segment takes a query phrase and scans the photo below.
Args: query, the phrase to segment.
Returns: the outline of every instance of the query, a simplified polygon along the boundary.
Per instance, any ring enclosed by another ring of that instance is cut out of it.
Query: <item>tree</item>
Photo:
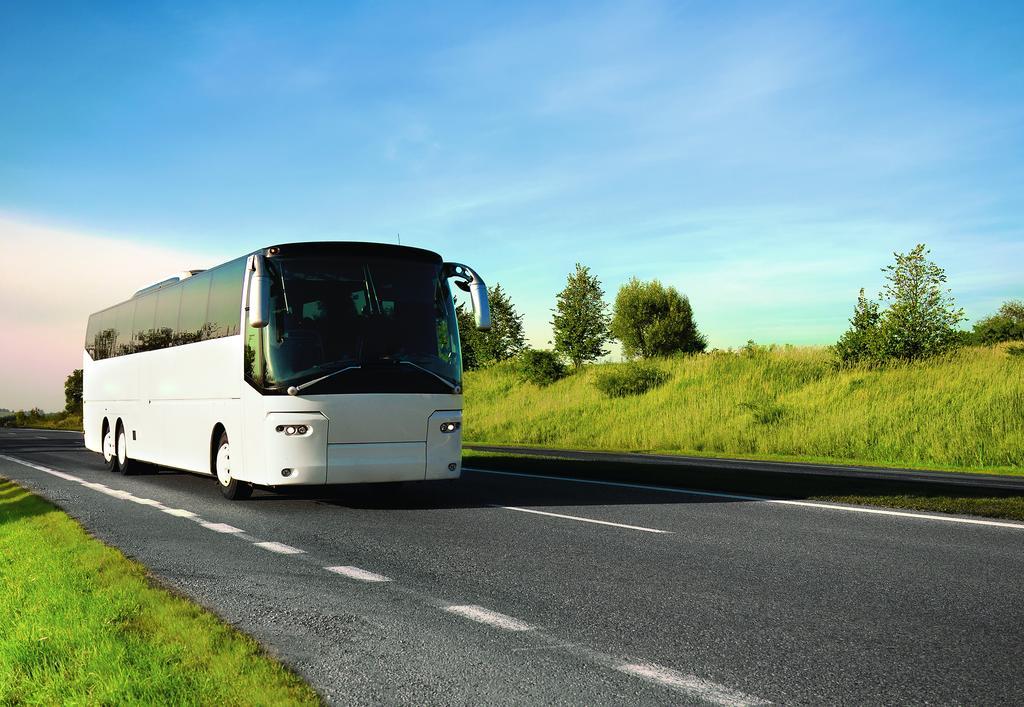
[[[947,279],[943,269],[927,258],[929,253],[924,244],[919,244],[907,254],[894,253],[895,263],[882,269],[886,280],[879,298],[888,305],[880,312],[880,305],[867,299],[862,289],[850,328],[832,349],[843,363],[865,361],[880,363],[892,360],[912,361],[943,353],[958,345],[963,339],[963,333],[957,325],[964,320],[963,309],[957,308],[948,288],[944,288]]]
[[[578,369],[583,363],[595,360],[609,352],[602,347],[612,338],[608,329],[610,319],[607,303],[603,301],[604,292],[597,277],[591,275],[587,267],[577,263],[575,272],[568,275],[566,287],[558,294],[552,321],[555,351],[564,356]]]
[[[478,340],[483,333],[477,329],[473,313],[467,310],[464,303],[459,302],[456,307],[456,312],[459,331],[462,363],[465,370],[473,370],[479,368],[480,364],[476,354],[479,349]]]
[[[894,253],[896,262],[882,269],[887,281],[882,290],[881,298],[890,303],[879,319],[879,353],[883,359],[916,360],[945,352],[958,343],[958,324],[964,320],[964,311],[956,306],[949,289],[944,288],[947,279],[943,269],[927,258],[929,253],[924,244],[919,244],[907,254]]]
[[[81,413],[83,402],[83,373],[82,369],[76,369],[67,377],[64,385],[66,405],[64,410],[68,413]]]
[[[880,317],[878,304],[865,296],[865,289],[861,287],[853,316],[850,320],[851,327],[832,348],[842,364],[849,365],[872,360],[876,355],[876,350],[878,342],[878,326]]]
[[[704,351],[707,344],[693,320],[693,312],[688,298],[672,287],[665,287],[657,280],[642,282],[634,277],[620,288],[616,298],[610,328],[610,334],[623,343],[623,353],[629,358],[667,356],[678,353],[695,353]]]
[[[974,325],[972,339],[976,343],[989,345],[1005,341],[1024,340],[1024,300],[1011,300],[1004,303],[995,314],[980,320]]]
[[[491,316],[491,327],[489,331],[483,332],[476,329],[474,317],[461,302],[457,306],[457,313],[462,349],[463,367],[468,370],[511,359],[526,348],[525,336],[523,326],[523,315],[518,313],[509,296],[502,288],[499,282],[487,289]]]

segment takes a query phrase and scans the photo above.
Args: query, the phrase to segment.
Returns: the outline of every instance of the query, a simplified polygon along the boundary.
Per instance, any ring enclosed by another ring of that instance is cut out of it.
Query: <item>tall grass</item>
[[[1001,347],[970,347],[935,360],[876,369],[834,369],[829,353],[821,348],[756,349],[738,353],[717,353],[652,362],[670,377],[665,384],[639,396],[610,399],[597,391],[594,382],[600,370],[624,364],[598,364],[543,389],[520,381],[511,366],[502,365],[466,374],[465,425],[467,443],[521,444],[539,446],[823,460],[850,463],[972,469],[1020,469],[1024,464],[1024,360]]]

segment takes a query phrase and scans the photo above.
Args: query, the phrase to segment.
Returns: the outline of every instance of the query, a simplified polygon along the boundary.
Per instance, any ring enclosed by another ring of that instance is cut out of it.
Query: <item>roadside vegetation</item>
[[[0,411],[0,427],[40,428],[51,429],[76,430],[81,431],[83,427],[82,420],[82,403],[83,373],[82,369],[76,369],[65,379],[65,394],[66,404],[64,410],[56,413],[46,413],[39,408],[34,408],[27,411],[22,410],[14,412],[7,410]]]
[[[607,395],[597,386],[614,371],[628,371],[633,363],[595,364],[544,388],[523,382],[514,365],[504,364],[466,373],[464,439],[467,444],[535,445],[555,448],[655,452],[964,470],[1024,472],[1024,356],[1010,355],[1011,344],[989,347],[967,347],[924,361],[884,366],[837,367],[828,349],[748,346],[738,351],[646,360],[645,365],[661,373],[665,382],[637,395]]]
[[[151,584],[143,567],[89,536],[72,519],[52,505],[9,482],[0,479],[0,629],[0,704],[319,704],[319,697],[302,680],[264,654],[259,644],[196,605]]]
[[[929,259],[929,252],[922,243],[881,269],[886,281],[876,300],[860,291],[848,331],[831,347],[762,346],[751,341],[738,350],[709,350],[687,296],[656,281],[630,280],[620,288],[609,313],[600,282],[580,263],[570,275],[552,310],[553,352],[529,351],[521,338],[487,363],[469,367],[465,380],[465,442],[600,450],[656,452],[908,467],[1024,473],[1024,340],[1024,303],[1011,300],[967,331],[942,268]],[[597,364],[610,340],[620,340],[626,362]],[[485,334],[475,334],[464,343],[465,358],[482,362],[471,350]],[[501,312],[516,312],[505,295]]]

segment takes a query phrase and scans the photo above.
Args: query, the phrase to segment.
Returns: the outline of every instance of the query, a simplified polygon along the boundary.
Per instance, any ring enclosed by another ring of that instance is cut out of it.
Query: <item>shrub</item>
[[[678,353],[697,353],[706,350],[706,340],[698,330],[694,321],[692,308],[688,298],[672,287],[665,287],[657,280],[642,282],[634,277],[620,288],[614,304],[614,314],[610,327],[611,334],[622,343],[623,352],[628,358],[668,356]]]
[[[609,367],[605,370],[599,371],[595,380],[595,385],[599,391],[608,397],[624,397],[632,395],[640,395],[663,384],[669,377],[668,373],[660,369],[650,365],[636,363],[623,366]]]
[[[1018,300],[1011,300],[1004,303],[996,313],[977,322],[973,328],[972,338],[978,343],[989,345],[1005,341],[1024,340],[1024,301]]]
[[[1008,355],[1015,357],[1024,357],[1024,345],[1009,345],[1006,350]]]
[[[566,366],[555,352],[548,350],[527,349],[518,356],[516,362],[516,371],[523,380],[541,386],[546,386],[568,376],[568,370]]]

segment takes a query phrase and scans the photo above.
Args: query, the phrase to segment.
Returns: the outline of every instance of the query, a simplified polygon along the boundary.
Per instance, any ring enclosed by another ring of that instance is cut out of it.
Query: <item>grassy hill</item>
[[[514,444],[583,449],[640,451],[969,470],[1024,472],[1024,356],[1010,354],[1007,346],[966,348],[941,359],[874,370],[866,369],[836,370],[826,349],[787,347],[652,361],[670,376],[665,384],[640,396],[608,399],[597,390],[593,381],[603,367],[629,364],[596,364],[545,388],[520,381],[511,363],[465,374],[465,442],[470,443]]]

